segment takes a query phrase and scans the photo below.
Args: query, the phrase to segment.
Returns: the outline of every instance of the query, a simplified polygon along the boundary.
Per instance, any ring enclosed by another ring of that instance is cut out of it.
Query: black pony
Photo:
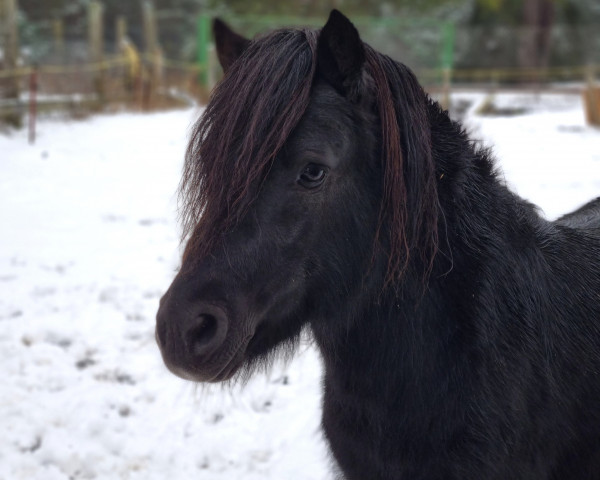
[[[290,353],[304,326],[310,329],[324,361],[323,429],[340,469],[348,480],[433,479],[600,479],[600,199],[552,223],[540,218],[535,207],[510,192],[498,177],[488,152],[476,149],[463,130],[425,94],[410,70],[364,44],[348,19],[335,10],[322,30],[281,30],[250,41],[230,31],[221,21],[214,24],[219,58],[226,72],[194,131],[187,154],[181,192],[184,235],[188,240],[180,271],[162,300],[157,317],[157,339],[167,367],[179,376],[198,382],[219,382],[247,376],[279,353]]]

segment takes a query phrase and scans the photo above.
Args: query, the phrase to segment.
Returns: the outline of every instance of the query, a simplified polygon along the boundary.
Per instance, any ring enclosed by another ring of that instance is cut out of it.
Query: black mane
[[[195,127],[187,150],[184,171],[180,187],[181,222],[183,240],[196,231],[195,241],[187,244],[189,255],[205,256],[222,234],[235,225],[252,202],[274,159],[307,107],[315,69],[315,54],[317,32],[306,30],[280,30],[260,38],[252,43],[215,89],[205,111]]]

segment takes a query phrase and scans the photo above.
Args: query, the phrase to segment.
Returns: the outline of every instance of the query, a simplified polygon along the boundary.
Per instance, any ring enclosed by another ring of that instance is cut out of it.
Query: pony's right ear
[[[317,48],[317,60],[318,70],[322,77],[326,80],[343,95],[348,96],[355,94],[360,87],[366,56],[364,46],[357,30],[347,17],[334,8],[331,13],[327,22],[322,29],[318,39]]]
[[[215,40],[217,55],[224,72],[226,72],[235,61],[239,58],[250,43],[251,41],[236,33],[224,22],[218,18],[213,19],[213,32]]]

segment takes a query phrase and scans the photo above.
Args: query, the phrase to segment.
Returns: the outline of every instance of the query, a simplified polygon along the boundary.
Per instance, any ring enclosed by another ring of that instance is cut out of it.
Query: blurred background
[[[22,126],[28,110],[37,113],[61,111],[75,117],[91,111],[122,109],[155,110],[206,101],[208,93],[220,75],[210,35],[210,18],[219,15],[247,37],[277,27],[296,25],[321,27],[331,8],[339,8],[353,20],[365,40],[377,49],[409,65],[430,92],[437,95],[449,107],[452,91],[469,90],[515,89],[558,90],[580,93],[592,90],[600,71],[600,2],[593,0],[346,0],[282,2],[273,0],[45,0],[0,0],[0,124]],[[599,123],[598,100],[591,92],[587,107],[590,122]]]

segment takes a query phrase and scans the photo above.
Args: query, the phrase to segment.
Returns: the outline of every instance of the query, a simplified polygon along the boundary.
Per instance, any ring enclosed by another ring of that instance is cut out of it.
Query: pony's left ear
[[[213,32],[215,40],[217,55],[224,72],[226,72],[235,61],[239,58],[250,43],[250,40],[236,33],[224,22],[218,18],[213,19]]]
[[[317,48],[317,59],[318,71],[322,76],[326,80],[344,96],[353,95],[360,86],[365,60],[365,49],[357,30],[347,17],[337,10],[332,10],[327,22],[322,29],[318,39]]]

